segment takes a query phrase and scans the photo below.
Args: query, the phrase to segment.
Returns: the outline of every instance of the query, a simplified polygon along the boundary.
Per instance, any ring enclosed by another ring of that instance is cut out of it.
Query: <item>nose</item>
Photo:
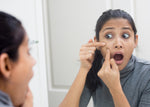
[[[123,47],[121,45],[117,45],[116,44],[115,48],[119,49]]]
[[[123,47],[122,41],[120,39],[116,39],[115,42],[115,46],[114,44],[115,49],[122,49]]]

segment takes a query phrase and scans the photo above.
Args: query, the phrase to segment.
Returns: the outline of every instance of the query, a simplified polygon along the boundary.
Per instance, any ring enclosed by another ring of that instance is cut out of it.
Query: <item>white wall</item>
[[[49,98],[50,106],[53,107],[57,107],[62,100],[71,84],[73,81],[78,71],[80,63],[79,60],[79,51],[81,44],[86,43],[89,39],[94,37],[94,31],[96,21],[102,12],[103,11],[109,8],[111,4],[106,0],[95,0],[95,2],[94,2],[90,0],[47,0],[47,5],[48,5],[47,9],[48,17],[47,21],[48,25],[48,34],[47,39],[49,43],[46,49],[47,49],[47,56],[50,60],[50,64],[49,62],[50,67],[48,69],[49,73],[48,78],[50,78],[49,82],[48,80],[49,86]]]
[[[32,54],[37,61],[36,65],[34,68],[34,76],[32,80],[31,81],[30,86],[33,93],[34,101],[34,107],[48,107],[48,101],[47,86],[46,67],[45,59],[44,36],[43,23],[42,0],[0,0],[0,10],[3,11],[7,12],[15,16],[21,20],[26,30],[28,35],[31,40],[38,40],[39,42],[39,44],[33,48]]]
[[[150,48],[149,50],[150,42],[149,30],[150,20],[149,22],[150,16],[149,12],[150,8],[150,1],[132,0],[0,0],[0,9],[10,13],[14,15],[22,21],[25,28],[30,38],[39,41],[39,44],[33,49],[33,54],[37,61],[37,63],[34,69],[35,73],[34,77],[30,85],[34,95],[34,103],[35,103],[34,107],[48,107],[48,101],[49,103],[49,107],[57,107],[60,102],[61,102],[73,81],[78,71],[80,64],[78,60],[79,51],[81,44],[86,43],[89,39],[94,37],[95,33],[94,33],[96,21],[102,12],[110,8],[120,8],[125,10],[131,14],[134,18],[138,29],[139,39],[139,45],[135,52],[137,56],[150,60]],[[92,106],[92,102],[91,102],[89,106]],[[49,100],[47,99],[49,95]]]
[[[47,33],[48,33],[46,37],[47,43],[47,54],[49,61],[47,64],[51,67],[48,68],[49,75],[48,73],[49,82],[48,80],[49,88],[49,98],[50,106],[53,107],[57,107],[60,102],[61,102],[73,81],[74,80],[79,68],[80,64],[78,60],[80,46],[88,41],[89,39],[94,37],[95,33],[94,33],[96,21],[102,13],[104,11],[111,8],[113,9],[118,8],[122,9],[126,11],[131,14],[135,21],[137,26],[139,37],[139,44],[134,54],[142,58],[149,59],[150,61],[150,50],[149,48],[150,44],[149,27],[150,23],[149,18],[150,20],[150,14],[149,12],[150,8],[149,3],[150,5],[150,1],[132,0],[46,0],[48,5],[46,10],[48,14],[46,22],[48,23],[47,28]],[[92,104],[89,105],[92,106]]]

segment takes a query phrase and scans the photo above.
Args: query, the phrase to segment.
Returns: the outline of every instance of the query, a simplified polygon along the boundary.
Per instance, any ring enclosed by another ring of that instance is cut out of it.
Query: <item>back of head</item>
[[[18,19],[11,15],[3,12],[1,10],[0,13],[0,54],[5,53],[7,53],[10,59],[13,59],[11,60],[16,61],[18,57],[18,49],[24,38],[25,34],[24,28],[23,28],[21,23]]]

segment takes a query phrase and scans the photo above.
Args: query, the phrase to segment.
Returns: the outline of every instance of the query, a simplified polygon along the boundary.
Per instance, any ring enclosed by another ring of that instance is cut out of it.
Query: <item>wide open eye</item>
[[[112,38],[112,34],[107,34],[104,36],[108,39],[111,39]]]
[[[125,34],[122,35],[122,37],[126,39],[130,37],[130,35],[125,33]]]

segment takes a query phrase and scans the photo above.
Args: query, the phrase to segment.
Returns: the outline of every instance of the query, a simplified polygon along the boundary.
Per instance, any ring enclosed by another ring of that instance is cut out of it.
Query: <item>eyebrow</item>
[[[113,27],[109,27],[105,28],[102,32],[104,32],[106,30],[111,30],[115,28]]]
[[[106,31],[107,30],[111,30],[116,28],[113,27],[109,27],[105,28],[102,32]],[[128,30],[132,31],[133,30],[129,27],[125,27],[121,28],[124,30]]]
[[[125,27],[121,28],[124,30],[128,30],[132,31],[133,30],[129,27]]]

